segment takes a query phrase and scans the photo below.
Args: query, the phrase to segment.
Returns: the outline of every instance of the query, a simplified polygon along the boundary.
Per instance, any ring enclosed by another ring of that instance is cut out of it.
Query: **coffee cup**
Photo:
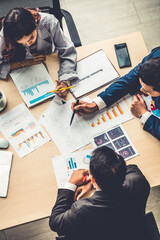
[[[3,92],[4,91],[0,90],[0,111],[1,111],[6,107],[7,101],[6,97]]]

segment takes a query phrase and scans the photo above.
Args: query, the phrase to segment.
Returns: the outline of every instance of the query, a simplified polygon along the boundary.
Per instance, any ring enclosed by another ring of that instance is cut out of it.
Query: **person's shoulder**
[[[127,172],[124,184],[124,186],[126,189],[135,190],[147,189],[149,188],[149,184],[147,180],[143,174],[137,166],[138,165],[128,165],[127,168]]]
[[[148,55],[152,58],[160,57],[160,47],[155,47],[157,48],[152,49],[150,54]]]
[[[41,17],[40,22],[42,25],[47,24],[57,24],[58,21],[54,15],[52,14],[40,12],[41,13],[39,13]]]

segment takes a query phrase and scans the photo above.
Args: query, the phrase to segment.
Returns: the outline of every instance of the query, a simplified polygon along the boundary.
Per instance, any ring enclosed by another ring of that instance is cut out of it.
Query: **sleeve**
[[[76,203],[74,203],[74,192],[70,190],[64,189],[59,189],[57,199],[55,205],[52,210],[52,213],[49,220],[49,225],[51,229],[52,230],[56,232],[60,235],[69,235],[71,232],[73,235],[76,230],[76,226],[78,226],[77,222],[78,216],[78,211],[76,205]]]
[[[64,33],[60,27],[60,24],[58,20],[53,16],[52,15],[51,21],[52,21],[50,25],[50,31],[52,35],[54,44],[55,44],[56,49],[58,52],[58,54],[60,62],[60,66],[58,74],[59,80],[62,81],[73,80],[78,79],[77,72],[76,74],[77,55],[76,50],[72,42],[66,37]]]
[[[115,82],[110,85],[106,90],[99,94],[99,95],[105,103],[106,103],[107,107],[111,106],[112,104],[129,93],[132,94],[134,94],[139,91],[140,87],[139,79],[138,74],[138,70],[141,65],[148,60],[153,56],[153,53],[151,53],[148,55],[143,59],[141,63],[140,63],[126,75],[120,78]]]
[[[3,43],[3,39],[1,35],[0,38],[0,78],[5,79],[6,79],[10,71],[10,63],[6,63],[5,64],[4,59],[2,55]]]
[[[148,132],[159,140],[160,140],[160,119],[152,114],[147,120],[144,125],[143,129]]]
[[[143,174],[140,170],[136,165],[128,165],[127,168],[126,179],[125,177],[124,185],[125,189],[127,189],[130,193],[133,201],[134,198],[134,202],[137,202],[137,206],[140,206],[141,209],[143,205],[143,209],[145,209],[146,204],[148,196],[149,196],[150,190],[150,186],[148,182]]]

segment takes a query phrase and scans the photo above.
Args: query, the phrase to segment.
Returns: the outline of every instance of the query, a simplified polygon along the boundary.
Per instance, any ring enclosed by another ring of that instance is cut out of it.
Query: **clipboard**
[[[74,96],[75,98],[79,98],[91,92],[96,90],[101,87],[110,83],[117,80],[120,76],[102,49],[99,50],[86,57],[82,59],[77,62],[77,72],[79,79],[79,80],[74,81],[73,79],[70,84],[75,86],[74,88],[70,90]]]

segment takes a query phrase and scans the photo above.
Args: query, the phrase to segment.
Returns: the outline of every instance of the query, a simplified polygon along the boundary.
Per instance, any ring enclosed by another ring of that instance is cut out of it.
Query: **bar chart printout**
[[[78,169],[88,169],[91,158],[91,154],[92,150],[84,150],[80,152],[75,152],[70,154],[60,155],[61,156],[52,157],[52,162],[57,181],[58,187],[62,187],[64,186],[66,182],[68,182],[70,178],[72,173]]]
[[[27,106],[30,107],[51,97],[55,95],[55,93],[54,92],[50,93],[54,88],[55,90],[55,85],[48,72],[44,65],[45,64],[39,64],[37,65],[31,66],[19,69],[14,71],[10,74],[15,84]]]
[[[24,104],[21,104],[16,107],[10,111],[4,114],[0,117],[0,129],[4,135],[9,141],[12,146],[20,157],[23,157],[41,146],[50,140],[48,136]]]
[[[102,109],[102,110],[97,112],[93,114],[87,114],[82,117],[81,118],[81,123],[86,131],[85,132],[88,137],[89,138],[94,136],[101,132],[106,131],[104,130],[109,129],[117,125],[127,121],[133,118],[133,117],[128,107],[124,101],[123,100],[119,100],[121,101],[117,102],[113,105],[107,109],[107,108]],[[83,100],[89,102],[88,98],[87,97]]]

